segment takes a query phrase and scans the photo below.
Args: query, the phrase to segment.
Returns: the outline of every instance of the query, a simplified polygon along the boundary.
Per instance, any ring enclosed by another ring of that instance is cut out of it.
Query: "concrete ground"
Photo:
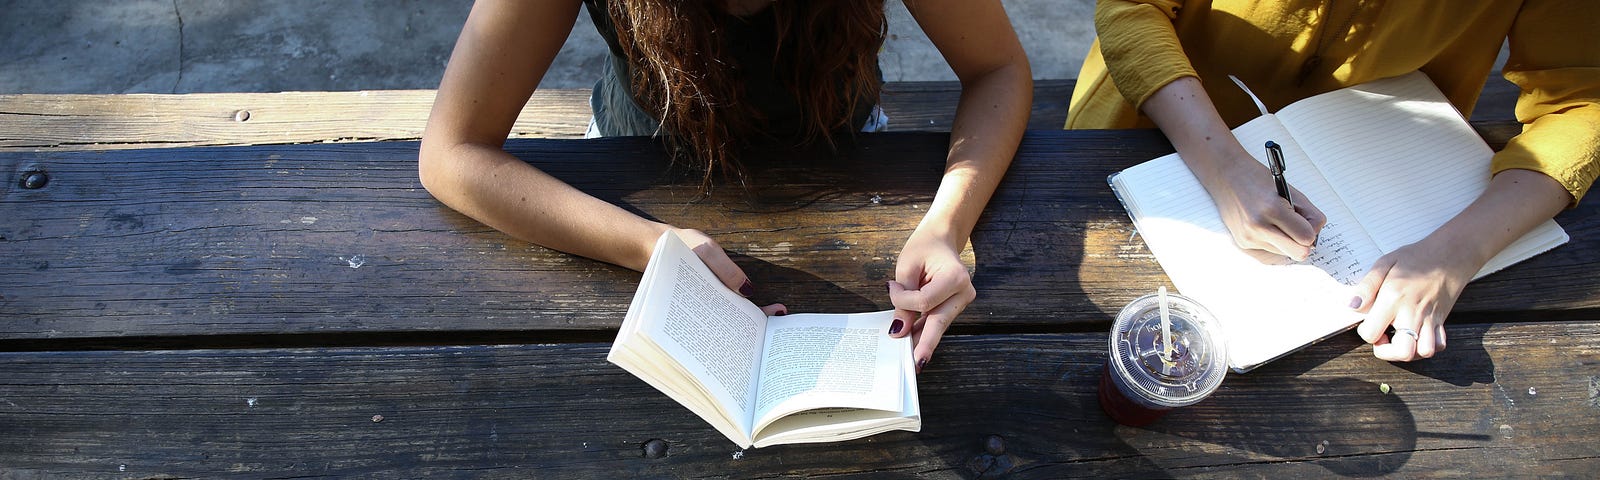
[[[472,2],[465,0],[0,0],[0,93],[162,93],[316,91],[435,88]],[[1093,0],[1003,0],[1005,7],[1032,63],[1034,77],[1042,79],[1074,78],[1093,37]],[[887,81],[954,80],[952,73],[898,0],[889,0],[890,32],[880,61]],[[580,14],[568,41],[541,85],[545,88],[587,87],[597,78],[606,50],[585,14]]]

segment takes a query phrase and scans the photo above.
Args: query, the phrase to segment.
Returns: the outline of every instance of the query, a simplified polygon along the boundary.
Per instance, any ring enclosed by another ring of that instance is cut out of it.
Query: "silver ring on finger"
[[[1395,333],[1397,335],[1407,335],[1411,337],[1414,342],[1419,340],[1418,334],[1415,330],[1407,328],[1398,327],[1394,327]]]

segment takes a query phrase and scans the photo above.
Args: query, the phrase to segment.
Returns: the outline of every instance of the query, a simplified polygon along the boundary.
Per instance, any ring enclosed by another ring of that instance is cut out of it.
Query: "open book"
[[[1488,187],[1492,151],[1424,74],[1415,72],[1301,99],[1273,114],[1266,113],[1232,131],[1240,143],[1266,165],[1265,141],[1281,144],[1287,180],[1328,216],[1312,255],[1304,263],[1264,264],[1236,247],[1212,199],[1176,153],[1161,157],[1111,175],[1110,182],[1151,251],[1181,293],[1198,301],[1216,316],[1227,332],[1230,368],[1240,373],[1350,328],[1363,318],[1347,307],[1357,284],[1379,256],[1423,239],[1474,201]],[[1554,221],[1547,221],[1491,259],[1474,280],[1566,242],[1569,237]]]
[[[887,334],[893,311],[853,314],[796,314],[768,317],[757,306],[725,287],[680,237],[670,231],[660,237],[607,360],[634,374],[692,411],[744,449],[779,444],[849,440],[892,430],[920,431],[921,421],[910,337],[890,338]]]

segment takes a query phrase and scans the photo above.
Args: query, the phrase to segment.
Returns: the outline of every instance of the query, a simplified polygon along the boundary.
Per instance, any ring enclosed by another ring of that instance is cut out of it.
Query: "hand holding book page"
[[[791,443],[845,440],[896,429],[918,431],[921,422],[909,339],[887,337],[892,311],[855,314],[800,314],[770,317],[746,299],[723,286],[677,234],[669,231],[660,238],[608,358],[691,410],[742,447]]]
[[[1231,368],[1242,372],[1357,324],[1364,315],[1349,308],[1355,285],[1379,258],[1424,238],[1465,208],[1487,189],[1491,150],[1421,72],[1346,88],[1305,99],[1232,130],[1242,145],[1262,145],[1272,139],[1282,146],[1287,180],[1322,210],[1328,220],[1315,249],[1305,262],[1263,265],[1236,247],[1209,194],[1175,153],[1130,168],[1111,177],[1111,183],[1148,246],[1181,293],[1205,304],[1226,328]],[[1564,243],[1567,235],[1552,221],[1545,221],[1487,262],[1474,279]],[[1263,149],[1250,152],[1265,165]]]

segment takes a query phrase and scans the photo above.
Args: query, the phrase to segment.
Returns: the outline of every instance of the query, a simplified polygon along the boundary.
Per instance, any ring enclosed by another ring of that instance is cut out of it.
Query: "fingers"
[[[1300,261],[1308,257],[1317,240],[1320,231],[1326,223],[1326,216],[1303,195],[1297,190],[1291,189],[1291,196],[1295,199],[1292,210],[1289,202],[1275,196],[1266,204],[1259,204],[1254,213],[1245,213],[1247,218],[1243,230],[1235,233],[1236,244],[1245,249],[1261,249]]]
[[[919,374],[930,359],[942,336],[954,319],[975,297],[975,290],[968,289],[959,293],[926,314],[921,324],[916,327],[917,339],[913,352],[913,356],[917,371]]]
[[[1428,310],[1423,314],[1423,321],[1418,329],[1419,337],[1417,352],[1417,358],[1432,358],[1435,354],[1446,349],[1446,338],[1444,324],[1449,312],[1453,307],[1453,303],[1449,305],[1430,301]]]
[[[1380,291],[1366,317],[1357,328],[1358,332],[1364,340],[1374,344],[1384,337],[1386,329],[1394,324],[1401,305],[1389,292]],[[1393,325],[1399,327],[1414,328],[1408,325]]]
[[[1235,243],[1242,249],[1260,249],[1276,254],[1289,257],[1297,261],[1304,260],[1311,252],[1311,243],[1315,241],[1317,232],[1309,221],[1293,211],[1287,208],[1288,204],[1281,199],[1276,199],[1280,207],[1262,213],[1247,222],[1244,228],[1233,230]]]
[[[1438,320],[1428,320],[1418,328],[1410,330],[1397,326],[1394,334],[1375,343],[1373,351],[1375,357],[1386,361],[1403,362],[1431,358],[1445,349],[1445,331],[1442,324],[1433,323]]]
[[[896,308],[893,314],[894,319],[888,331],[891,338],[900,338],[912,333],[911,328],[921,316],[921,312],[902,308]],[[888,285],[891,301],[897,303],[893,299],[908,296],[906,287],[898,282],[890,280]]]
[[[1394,263],[1390,257],[1386,256],[1380,258],[1358,284],[1355,289],[1355,295],[1348,306],[1355,311],[1369,313],[1357,329],[1358,334],[1368,343],[1376,344],[1391,321],[1393,316],[1381,318],[1375,314],[1380,314],[1386,310],[1373,311],[1380,285],[1382,285]]]
[[[1374,344],[1373,351],[1375,357],[1388,361],[1408,361],[1413,359],[1419,340],[1419,335],[1415,328],[1404,326],[1396,324],[1395,333],[1388,336],[1387,341],[1382,344]],[[1394,309],[1394,314],[1404,318],[1414,318],[1414,313],[1409,306],[1401,306]],[[1394,318],[1390,317],[1391,323]]]
[[[963,275],[958,279],[944,279],[936,278],[917,289],[910,289],[904,283],[897,281],[889,281],[889,288],[890,300],[896,308],[898,313],[904,311],[917,314],[930,312],[964,289],[971,289],[970,280]]]
[[[697,255],[728,289],[750,298],[754,293],[754,288],[748,277],[742,270],[726,253],[715,240],[696,230],[686,230],[685,237],[701,240],[697,242],[691,242],[692,249]]]
[[[1311,245],[1315,245],[1316,237],[1326,225],[1327,221],[1326,215],[1307,198],[1296,189],[1291,188],[1292,195],[1295,199],[1294,206],[1294,211],[1307,221],[1312,228],[1313,236]]]
[[[1367,312],[1366,317],[1357,328],[1358,335],[1373,345],[1374,357],[1388,361],[1409,361],[1432,357],[1445,349],[1447,341],[1443,326],[1453,305],[1453,301],[1437,298],[1424,292],[1411,291],[1407,293],[1406,282],[1411,281],[1395,271],[1395,262],[1391,255],[1380,259],[1356,287],[1356,293],[1349,306],[1354,310]],[[1392,326],[1395,332],[1385,336],[1386,330]]]
[[[1304,248],[1309,254],[1310,246],[1316,239],[1319,228],[1313,221],[1302,213],[1306,208],[1314,208],[1308,203],[1303,206],[1297,206],[1292,209],[1286,209],[1275,211],[1278,215],[1273,216],[1274,226],[1295,244]],[[1283,207],[1288,207],[1287,203],[1283,203]]]
[[[1301,261],[1308,257],[1311,249],[1308,244],[1302,244],[1290,237],[1280,233],[1281,234],[1267,234],[1262,236],[1259,241],[1265,242],[1265,249],[1291,258],[1297,261]]]
[[[786,306],[780,303],[776,303],[760,308],[766,316],[783,316],[788,314]]]
[[[1402,360],[1407,361],[1420,358],[1430,358],[1438,351],[1436,337],[1437,328],[1432,328],[1433,319],[1429,319],[1423,323],[1421,327],[1417,329],[1417,339],[1415,351],[1415,357]]]
[[[915,334],[914,360],[918,371],[928,362],[942,335],[954,320],[976,297],[976,291],[965,271],[961,270],[955,274],[935,274],[931,281],[914,290],[908,288],[900,281],[889,281],[890,300],[896,306],[896,322],[891,324],[891,336],[896,338]],[[894,326],[904,321],[904,328],[896,332]]]

